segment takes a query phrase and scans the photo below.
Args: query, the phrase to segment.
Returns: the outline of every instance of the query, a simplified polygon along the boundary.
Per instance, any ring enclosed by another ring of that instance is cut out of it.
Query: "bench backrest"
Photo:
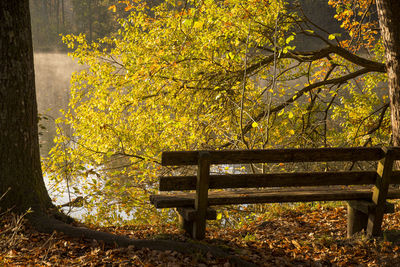
[[[384,148],[376,147],[372,148],[358,147],[356,148],[319,148],[295,149],[240,150],[208,151],[185,151],[163,152],[162,157],[162,165],[167,166],[198,165],[199,157],[200,153],[208,153],[208,164],[231,164],[266,163],[311,162],[356,161],[381,161],[386,158],[389,152],[391,161],[400,159],[400,148]],[[376,184],[377,178],[377,171],[334,171],[330,172],[311,172],[279,173],[253,174],[236,174],[210,175],[208,189],[239,188],[280,187],[307,186],[348,185],[357,185]],[[197,176],[166,176],[160,178],[160,191],[184,190],[196,190]],[[393,171],[390,175],[390,183],[395,184],[400,184],[400,171]],[[382,168],[384,168],[384,162],[381,162]]]

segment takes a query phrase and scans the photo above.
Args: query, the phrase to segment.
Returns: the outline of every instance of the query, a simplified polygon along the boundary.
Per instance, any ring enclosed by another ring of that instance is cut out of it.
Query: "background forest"
[[[124,2],[130,2],[128,1],[102,0],[30,0],[30,8],[32,20],[32,27],[33,43],[35,51],[43,51],[66,50],[66,46],[63,45],[59,34],[68,34],[72,33],[77,34],[81,33],[86,35],[89,42],[105,36],[117,31],[119,24],[117,21],[118,18],[124,18],[128,16],[129,12],[124,10]],[[114,4],[120,8],[116,9],[112,13],[109,8]],[[155,1],[148,1],[150,5],[155,5],[162,1],[157,0]]]
[[[141,1],[41,1],[31,0],[34,45],[36,50],[69,49],[71,57],[85,67],[72,76],[69,103],[61,118],[57,119],[57,134],[54,145],[44,163],[44,169],[54,192],[67,193],[70,200],[78,196],[85,211],[85,220],[106,225],[131,222],[157,222],[165,220],[167,211],[157,211],[149,205],[149,195],[156,192],[158,174],[191,173],[192,169],[162,169],[159,163],[161,152],[169,150],[222,149],[247,149],[389,145],[391,141],[390,119],[382,45],[378,32],[374,1],[354,1],[346,0],[286,2],[282,1],[238,0],[216,1],[151,1],[151,5]],[[254,205],[234,208],[241,211],[233,216],[223,209],[219,210],[218,222],[228,224],[254,219],[266,206]],[[213,172],[263,172],[287,170],[295,167],[286,165],[258,165],[252,166],[221,166],[214,168]],[[340,167],[366,169],[368,165],[340,166]],[[329,171],[337,166],[323,165],[318,167]],[[303,169],[317,167],[304,164]]]

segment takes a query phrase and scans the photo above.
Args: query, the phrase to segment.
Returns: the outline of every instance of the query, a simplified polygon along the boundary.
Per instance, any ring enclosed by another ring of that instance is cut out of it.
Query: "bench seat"
[[[227,191],[217,191],[209,192],[208,197],[208,206],[236,204],[270,203],[291,202],[333,201],[360,200],[360,199],[371,200],[373,192],[370,186],[354,186],[350,187],[336,186],[325,186],[323,187],[282,188],[277,189],[251,190]],[[157,208],[193,207],[195,202],[195,193],[177,193],[175,194],[164,194],[152,195],[150,198],[151,203]],[[400,198],[400,189],[389,189],[387,199],[396,199]]]

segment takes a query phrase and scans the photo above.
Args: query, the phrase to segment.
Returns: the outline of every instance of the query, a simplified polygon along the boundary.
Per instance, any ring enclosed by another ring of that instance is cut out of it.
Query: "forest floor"
[[[385,215],[384,224],[385,238],[369,239],[361,235],[351,238],[346,238],[346,209],[342,207],[321,206],[317,209],[305,208],[287,209],[274,216],[270,216],[236,229],[220,228],[212,226],[207,229],[207,236],[203,243],[221,248],[234,255],[260,266],[400,266],[400,208],[396,204],[396,213]],[[24,223],[24,219],[8,214],[0,217],[0,266],[6,265],[73,266],[196,266],[202,267],[209,266],[231,266],[227,259],[219,259],[209,255],[187,255],[172,251],[158,251],[146,249],[137,249],[131,246],[126,248],[118,248],[102,244],[93,240],[89,240],[65,237],[62,233],[44,234],[36,232]],[[186,237],[180,229],[173,225],[159,225],[155,226],[141,225],[140,226],[97,228],[91,228],[139,239],[149,239],[160,238],[177,240],[187,242],[195,242]]]

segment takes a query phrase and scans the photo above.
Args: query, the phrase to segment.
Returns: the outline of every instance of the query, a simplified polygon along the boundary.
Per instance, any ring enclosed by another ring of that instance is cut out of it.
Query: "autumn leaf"
[[[116,5],[113,5],[109,7],[108,10],[112,10],[112,12],[116,12]]]

